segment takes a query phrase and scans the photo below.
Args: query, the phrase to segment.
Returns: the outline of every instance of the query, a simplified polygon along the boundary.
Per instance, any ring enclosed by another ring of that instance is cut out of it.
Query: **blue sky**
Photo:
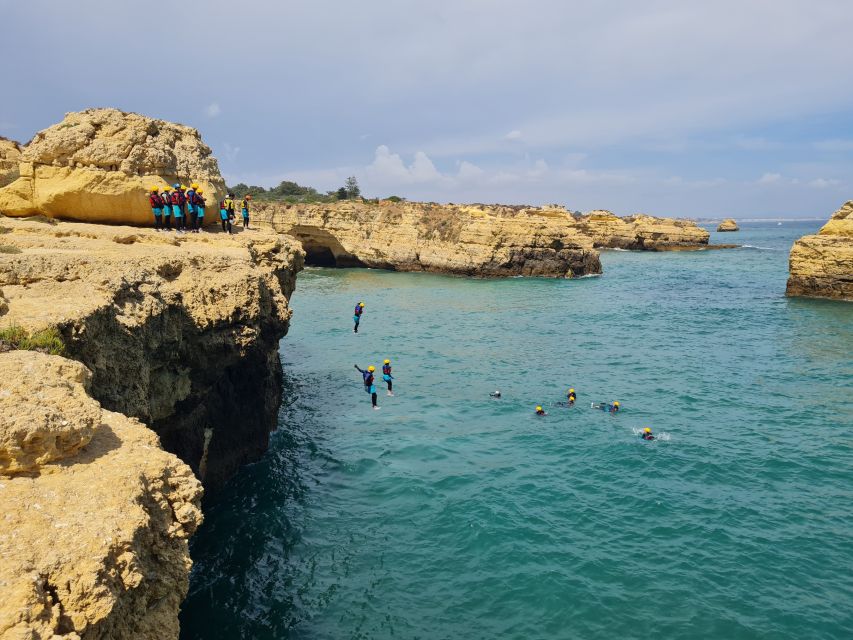
[[[226,179],[270,186],[289,178],[327,191],[356,174],[366,195],[453,202],[560,203],[579,210],[606,208],[621,214],[758,217],[767,216],[826,217],[853,193],[853,2],[829,0],[606,1],[396,0],[261,2],[257,0],[164,2],[1,0],[4,99],[0,103],[0,135],[24,141],[68,112],[92,106],[111,106],[196,126],[214,150]]]

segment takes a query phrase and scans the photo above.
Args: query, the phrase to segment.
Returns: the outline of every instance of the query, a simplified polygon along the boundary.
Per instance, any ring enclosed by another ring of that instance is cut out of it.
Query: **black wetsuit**
[[[377,407],[377,395],[375,385],[375,379],[373,373],[360,369],[356,364],[356,368],[363,376],[363,382],[365,387],[365,391],[371,394],[372,407]]]

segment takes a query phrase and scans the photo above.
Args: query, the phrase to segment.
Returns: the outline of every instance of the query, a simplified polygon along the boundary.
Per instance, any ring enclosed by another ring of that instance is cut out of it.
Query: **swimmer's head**
[[[652,432],[651,428],[647,427],[645,428],[644,429],[644,433],[651,434],[649,433],[653,433]]]
[[[368,372],[373,372],[375,371],[375,367],[372,365],[368,367]]]
[[[614,401],[614,406],[619,407],[620,405],[619,401]]]

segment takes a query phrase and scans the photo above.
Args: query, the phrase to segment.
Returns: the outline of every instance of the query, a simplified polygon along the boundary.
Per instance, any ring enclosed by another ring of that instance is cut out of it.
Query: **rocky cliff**
[[[360,202],[347,201],[333,204],[290,205],[282,203],[255,204],[253,215],[257,223],[302,240],[309,263],[335,266],[364,266],[405,271],[425,271],[483,277],[523,275],[530,276],[573,277],[601,273],[599,258],[590,240],[566,223],[566,211],[515,207],[446,205],[389,202],[379,205]]]
[[[88,395],[92,390],[92,375],[81,363],[30,351],[0,352],[0,510],[4,516],[0,534],[0,638],[8,640],[61,638],[71,640],[103,638],[178,639],[178,609],[187,591],[190,562],[187,541],[201,522],[200,502],[201,488],[188,466],[160,448],[157,435],[136,420],[105,410]]]
[[[19,165],[21,154],[21,147],[17,142],[0,137],[0,188],[16,180],[19,176]]]
[[[578,230],[592,239],[595,247],[602,248],[614,248],[630,250],[660,251],[707,248],[709,233],[691,221],[666,218],[660,218],[639,214],[627,217],[618,217],[608,211],[599,210],[580,216],[575,216],[573,220]]]
[[[158,433],[165,448],[191,466],[208,487],[218,487],[244,463],[258,458],[267,447],[269,431],[275,426],[281,395],[281,370],[277,344],[287,330],[290,314],[288,303],[303,256],[297,243],[276,234],[259,231],[237,234],[207,233],[179,236],[142,229],[69,223],[49,223],[0,218],[0,326],[18,325],[32,331],[54,326],[60,334],[68,356],[85,364],[93,372],[92,394],[106,409],[139,419]]]
[[[67,114],[62,122],[38,133],[23,150],[17,163],[17,179],[0,190],[0,213],[12,216],[39,214],[61,219],[119,224],[151,224],[152,217],[147,201],[147,189],[172,183],[196,181],[205,189],[208,202],[213,203],[223,196],[225,185],[216,160],[196,129],[114,109],[92,109]],[[0,154],[11,155],[11,151],[0,149]],[[0,168],[0,187],[4,183]],[[213,216],[208,216],[208,223],[213,222]]]
[[[802,237],[792,247],[789,259],[789,278],[787,284],[786,294],[790,296],[800,296],[830,298],[853,301],[853,201],[847,201],[816,234]]]
[[[734,219],[729,218],[724,220],[717,226],[717,232],[734,232],[739,231],[739,227]]]

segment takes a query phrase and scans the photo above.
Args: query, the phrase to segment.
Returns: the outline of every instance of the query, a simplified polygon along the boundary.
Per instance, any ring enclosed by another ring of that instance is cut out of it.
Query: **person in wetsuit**
[[[353,333],[358,333],[358,330],[361,316],[362,316],[365,305],[363,302],[360,302],[355,306],[353,319],[354,323]]]
[[[497,390],[489,394],[491,398],[500,399],[502,396],[500,390]]]
[[[353,366],[362,374],[365,391],[371,395],[372,406],[374,410],[380,409],[377,405],[377,396],[375,384],[375,379],[374,375],[375,367],[371,365],[366,370],[362,370],[357,364]]]
[[[149,191],[149,203],[151,207],[154,218],[154,228],[156,231],[160,231],[162,224],[162,218],[164,202],[161,196],[160,197],[158,187],[152,187]]]
[[[647,427],[645,428],[644,428],[641,434],[642,439],[647,440],[653,440],[656,438],[655,437],[652,432],[652,428]]]
[[[392,367],[391,369],[390,359],[385,359],[383,364],[382,371],[382,375],[383,379],[387,384],[387,396],[394,396],[392,389],[393,382],[393,377],[391,374]]]
[[[592,403],[590,408],[599,409],[603,411],[607,411],[612,414],[618,413],[620,409],[620,405],[619,401],[614,401],[614,403],[612,404],[601,402],[603,403]]]
[[[539,416],[546,416],[548,415],[541,406],[537,406],[535,410],[536,415]]]
[[[576,401],[576,396],[574,388],[570,388],[567,394],[567,398],[568,406],[570,407],[574,405]]]

